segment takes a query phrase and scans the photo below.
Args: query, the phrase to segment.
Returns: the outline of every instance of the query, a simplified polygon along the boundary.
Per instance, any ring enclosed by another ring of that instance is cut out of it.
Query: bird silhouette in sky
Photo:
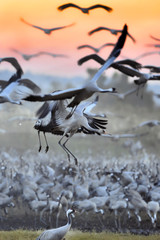
[[[83,8],[75,4],[71,3],[66,3],[68,4],[64,4],[58,7],[58,10],[61,11],[62,11],[67,8],[71,7],[76,8],[82,11],[83,13],[88,14],[89,14],[89,11],[97,8],[101,8],[109,12],[111,12],[113,9],[112,8],[101,4],[97,4],[89,7],[88,8],[84,8],[83,6]]]
[[[110,31],[111,34],[116,35],[117,35],[117,34],[122,32],[122,30],[120,29],[116,30],[118,29],[113,29],[106,27],[99,27],[97,28],[96,28],[92,30],[87,34],[90,35],[91,35],[96,32],[104,30],[109,31]],[[133,36],[127,32],[127,35],[131,38],[133,42],[136,42],[135,38],[133,38]]]
[[[12,48],[11,49],[11,50],[17,53],[22,56],[23,59],[27,61],[31,59],[32,58],[38,57],[42,55],[46,55],[50,56],[54,58],[59,57],[67,57],[67,55],[60,54],[56,54],[44,51],[42,51],[32,54],[27,54],[20,51],[16,49]]]
[[[78,46],[77,49],[81,49],[86,48],[92,49],[93,51],[97,53],[101,51],[100,50],[108,46],[113,46],[116,44],[112,43],[107,43],[102,45],[98,48],[97,48],[87,44]]]
[[[69,25],[59,27],[51,28],[45,28],[31,24],[26,21],[22,18],[20,18],[21,21],[26,24],[30,26],[38,29],[41,30],[46,34],[50,35],[52,32],[53,31],[60,30],[74,25],[76,23],[73,23]]]
[[[151,38],[157,41],[160,41],[160,39],[155,37],[151,35],[150,36]]]
[[[142,65],[138,62],[134,60],[130,59],[125,59],[123,60],[117,61],[111,64],[110,67],[112,67],[119,70],[120,72],[121,70],[121,65],[127,65],[133,68],[138,69],[142,68]],[[98,55],[96,54],[89,54],[91,55],[87,55],[78,60],[78,65],[81,65],[86,62],[90,60],[93,60],[97,62],[102,65],[105,63],[105,59],[104,59]],[[123,73],[123,68],[122,71]]]

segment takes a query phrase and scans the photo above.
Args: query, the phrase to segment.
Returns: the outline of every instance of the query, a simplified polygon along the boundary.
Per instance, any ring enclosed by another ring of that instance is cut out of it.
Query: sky
[[[157,44],[160,42],[151,39],[150,34],[160,39],[160,30],[159,26],[160,20],[160,0],[129,0],[107,0],[74,0],[73,3],[83,7],[87,7],[99,3],[113,8],[113,11],[109,13],[103,9],[94,9],[88,14],[83,14],[80,10],[73,8],[69,8],[62,11],[58,11],[57,7],[69,2],[65,0],[6,0],[0,2],[0,28],[1,32],[0,41],[0,57],[7,57],[12,56],[17,58],[25,72],[30,71],[35,73],[66,76],[84,75],[88,67],[99,68],[98,64],[91,61],[86,63],[82,66],[77,65],[78,59],[94,52],[87,48],[78,50],[77,47],[84,44],[90,44],[96,47],[109,42],[115,43],[118,37],[107,31],[101,31],[89,36],[88,32],[93,29],[101,26],[118,29],[122,29],[125,23],[127,24],[129,33],[136,39],[136,44],[128,37],[119,59],[120,61],[123,57],[134,58],[145,52],[158,50],[152,47],[145,46],[150,43]],[[12,48],[28,54],[32,54],[41,51],[48,51],[57,54],[64,54],[68,56],[67,58],[53,58],[49,56],[42,56],[33,58],[29,61],[24,60],[18,53],[13,52]],[[51,28],[69,25],[74,23],[73,26],[53,32],[49,35],[45,34],[40,30],[27,25],[19,19],[23,18],[28,22],[35,25],[47,28]],[[160,54],[156,54],[140,59],[139,62],[159,66]],[[113,47],[106,47],[98,54],[106,59]],[[8,64],[2,63],[0,69],[9,69]]]

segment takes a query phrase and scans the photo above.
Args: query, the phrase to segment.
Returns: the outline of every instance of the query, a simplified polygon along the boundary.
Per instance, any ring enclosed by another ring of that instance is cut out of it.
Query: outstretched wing
[[[49,101],[47,102],[48,101],[44,102],[44,104],[37,110],[36,115],[38,118],[45,118],[48,114],[49,112],[54,111],[55,106],[56,108],[57,102],[58,101]]]
[[[40,87],[29,79],[21,79],[17,81],[20,83],[18,84],[23,85],[29,88],[35,93],[39,93],[41,91]]]
[[[0,80],[0,91],[2,91],[8,84],[9,83],[5,80]]]
[[[69,4],[64,4],[58,7],[58,10],[61,11],[62,11],[67,8],[72,7],[76,8],[81,9],[78,5],[71,3],[67,3]]]
[[[76,23],[74,23],[64,26],[53,28],[47,30],[53,31],[63,29],[74,25]]]
[[[92,30],[89,32],[88,31],[88,35],[92,35],[94,33],[98,31],[105,30],[111,30],[109,28],[103,27],[99,27],[97,28],[96,28]]]
[[[105,62],[105,60],[98,55],[96,54],[92,54],[88,55],[78,60],[78,65],[81,65],[85,62],[90,60],[94,60],[101,64],[102,66]]]
[[[147,52],[142,54],[135,58],[135,60],[138,60],[144,57],[154,54],[160,54],[160,51],[150,51],[152,52]]]
[[[135,38],[130,34],[128,32],[128,36],[131,38],[134,43],[136,42]]]
[[[91,10],[97,8],[102,8],[109,12],[111,12],[113,9],[110,7],[103,5],[99,4],[95,4],[97,5],[94,5],[88,8],[88,10]]]
[[[149,71],[152,72],[160,73],[160,67],[158,67],[151,65],[146,65],[144,66],[143,67],[143,68],[147,68],[151,70]]]
[[[123,60],[117,61],[111,65],[113,66],[115,64],[122,64],[131,66],[133,68],[138,69],[142,68],[142,64],[141,64],[138,62],[134,60],[130,59],[125,59]]]
[[[9,62],[17,71],[16,76],[17,74],[17,78],[19,78],[23,75],[23,71],[19,63],[16,58],[12,57],[7,57],[3,58],[0,58],[0,63],[4,61],[7,62]]]
[[[74,96],[84,90],[82,89],[84,88],[76,88],[74,89],[69,89],[62,91],[54,92],[50,94],[38,95],[30,95],[27,97],[23,98],[23,100],[30,101],[34,101],[32,102],[38,101],[42,102],[44,101],[57,100],[61,100],[74,97]]]
[[[92,83],[96,82],[101,75],[106,69],[110,67],[110,66],[113,62],[119,55],[121,51],[121,50],[123,47],[126,39],[127,33],[127,25],[125,24],[123,28],[122,33],[117,42],[114,48],[107,59],[104,64],[98,71],[94,76],[91,81]]]
[[[82,45],[77,47],[77,49],[88,48],[93,49],[91,50],[95,50],[96,49],[92,46],[90,45],[85,44],[87,45]]]
[[[44,51],[40,51],[40,52],[36,54],[38,55],[48,55],[54,57],[69,57],[67,55],[61,54],[56,54]]]
[[[44,31],[45,29],[41,27],[31,24],[23,19],[24,18],[20,18],[21,21],[26,24],[33,27]]]
[[[151,35],[150,36],[151,38],[157,41],[160,41],[160,39],[155,37]]]

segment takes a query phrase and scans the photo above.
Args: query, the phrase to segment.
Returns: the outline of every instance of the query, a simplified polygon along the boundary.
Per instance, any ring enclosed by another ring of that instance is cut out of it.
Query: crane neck
[[[93,83],[97,83],[96,82],[100,77],[105,70],[110,67],[110,66],[113,62],[116,57],[114,56],[113,56],[108,59],[106,61],[102,67],[101,67],[90,81]]]
[[[71,212],[68,216],[68,223],[67,221],[68,225],[70,225],[72,224],[72,218],[71,214],[72,214]]]

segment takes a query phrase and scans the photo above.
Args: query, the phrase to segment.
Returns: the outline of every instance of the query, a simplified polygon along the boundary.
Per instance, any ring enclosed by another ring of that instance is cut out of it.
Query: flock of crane
[[[71,164],[67,161],[62,161],[60,155],[59,158],[44,153],[38,154],[30,150],[21,156],[16,152],[11,151],[7,152],[1,152],[0,156],[1,158],[0,188],[1,192],[0,196],[1,224],[11,217],[15,216],[18,220],[18,215],[26,217],[31,214],[33,215],[32,224],[33,229],[38,228],[41,221],[41,226],[59,227],[60,223],[60,219],[64,219],[64,213],[69,209],[74,209],[77,216],[75,228],[84,229],[90,225],[95,226],[99,225],[99,230],[110,229],[111,223],[108,222],[112,220],[115,231],[123,231],[136,228],[141,229],[147,224],[151,230],[158,229],[156,228],[160,199],[160,181],[159,174],[160,168],[158,158],[153,155],[148,156],[145,152],[128,158],[114,158],[110,161],[102,157],[98,159],[88,157],[85,161],[82,160],[78,166]],[[90,218],[94,213],[95,219]],[[86,221],[78,220],[80,218]],[[91,221],[97,221],[97,223]]]
[[[64,210],[67,211],[68,222],[66,226],[54,230],[48,230],[41,234],[37,239],[41,240],[62,239],[71,226],[71,216],[76,209],[83,212],[91,210],[103,214],[106,206],[113,210],[115,214],[115,223],[117,228],[120,228],[120,223],[117,219],[120,210],[125,209],[129,216],[131,210],[134,212],[140,225],[141,219],[139,212],[141,209],[145,210],[149,216],[154,227],[156,226],[157,214],[159,207],[160,195],[158,174],[160,166],[156,165],[156,174],[152,177],[152,173],[144,169],[134,170],[125,170],[126,168],[119,170],[106,170],[99,169],[99,175],[97,170],[85,171],[83,173],[77,158],[66,145],[72,136],[77,133],[92,134],[96,134],[108,137],[115,137],[106,133],[107,119],[104,114],[93,114],[91,111],[97,104],[99,98],[98,93],[106,93],[123,98],[127,95],[135,93],[149,81],[160,80],[160,68],[152,65],[143,65],[132,59],[126,59],[115,62],[125,44],[126,38],[130,37],[135,44],[135,40],[129,32],[126,23],[122,29],[118,30],[105,27],[99,27],[87,33],[90,35],[98,31],[106,30],[116,35],[120,32],[120,36],[116,43],[107,43],[98,48],[85,44],[78,47],[78,49],[86,48],[90,48],[96,53],[108,46],[114,46],[106,60],[95,54],[88,55],[78,60],[78,65],[81,65],[87,61],[92,60],[97,61],[101,66],[92,79],[81,87],[55,91],[47,94],[41,94],[41,89],[30,79],[23,78],[23,69],[15,57],[5,57],[0,59],[0,63],[7,62],[15,68],[16,72],[8,81],[0,80],[0,103],[8,102],[15,104],[22,105],[24,101],[35,102],[43,102],[43,105],[38,109],[36,114],[38,118],[34,128],[38,131],[39,145],[39,152],[42,147],[41,143],[40,132],[44,134],[46,145],[45,151],[48,152],[49,147],[45,133],[50,133],[61,136],[59,144],[67,155],[69,162],[71,157],[75,160],[75,168],[66,168],[59,176],[55,176],[55,170],[48,166],[43,166],[50,175],[45,175],[41,168],[42,173],[34,171],[35,175],[30,182],[26,175],[24,176],[16,172],[15,176],[11,178],[12,183],[9,187],[8,194],[12,192],[12,197],[9,197],[7,204],[10,203],[16,190],[14,189],[16,183],[20,190],[19,197],[22,193],[22,198],[32,209],[32,204],[38,212],[43,209],[49,209],[50,213],[53,213],[54,205],[49,205],[56,200],[50,200],[52,189],[60,195],[59,201],[56,201],[57,211],[65,206]],[[98,86],[97,82],[104,71],[109,68],[113,68],[130,77],[138,77],[134,82],[136,86],[128,92],[123,94],[118,92],[118,89],[113,88],[103,89]],[[68,3],[58,7],[59,12],[70,7],[77,8],[87,15],[91,9],[102,8],[108,12],[112,12],[112,8],[99,4],[86,8],[82,8],[72,3]],[[46,34],[51,34],[52,31],[59,30],[73,26],[75,24],[48,29],[32,24],[21,18],[23,23],[35,28],[41,30]],[[67,57],[67,55],[57,55],[47,52],[41,52],[31,55],[25,54],[13,48],[12,51],[21,55],[26,60],[45,54],[55,57]],[[150,126],[160,125],[160,121],[149,121],[141,124],[136,128],[146,125]],[[159,197],[156,201],[151,193],[155,190]],[[124,137],[134,137],[134,135],[127,135],[123,136],[118,135],[117,138]],[[150,73],[141,72],[140,69],[149,69]],[[3,172],[0,177],[7,181]],[[0,195],[1,201],[5,200],[5,196]],[[95,95],[95,98],[89,101],[88,99]],[[160,40],[151,36],[156,42]],[[45,184],[45,188],[38,186]],[[6,208],[6,204],[0,204]],[[96,177],[92,179],[91,175]],[[159,48],[159,45],[154,46]]]

